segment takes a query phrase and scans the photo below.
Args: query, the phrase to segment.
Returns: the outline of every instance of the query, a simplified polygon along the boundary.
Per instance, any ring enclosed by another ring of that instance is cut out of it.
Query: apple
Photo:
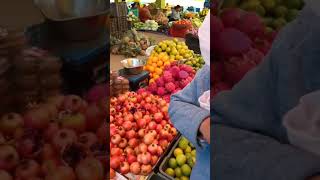
[[[72,129],[79,133],[84,132],[86,129],[86,119],[84,115],[80,113],[75,113],[73,114],[66,114],[60,121],[63,128]]]
[[[115,135],[111,137],[111,142],[114,144],[118,145],[119,144],[121,140],[121,136],[118,134]]]
[[[11,170],[15,168],[18,164],[20,157],[19,159],[19,154],[17,152],[15,148],[9,145],[0,145],[0,170]]]
[[[112,156],[110,159],[110,167],[114,169],[118,169],[120,165],[120,156]]]
[[[13,180],[13,178],[7,171],[1,170],[0,171],[0,179],[3,180]]]
[[[104,168],[101,162],[95,158],[94,158],[89,157],[84,159],[76,166],[75,171],[78,178],[78,180],[103,180],[104,178]]]
[[[157,145],[153,143],[154,144],[150,144],[148,147],[148,152],[149,152],[153,155],[157,154],[157,150],[158,146]]]
[[[59,152],[61,152],[65,147],[74,143],[77,141],[77,137],[76,132],[70,129],[61,129],[55,133],[52,139],[52,144],[55,149]]]
[[[15,131],[17,129],[23,127],[24,123],[24,121],[20,114],[14,113],[9,113],[4,115],[3,115],[0,120],[0,132],[7,135],[12,135]]]
[[[130,139],[128,143],[130,147],[135,148],[137,145],[138,147],[139,141],[139,140],[135,138],[131,138],[133,139]]]
[[[120,148],[124,149],[127,145],[127,140],[124,138],[122,138],[118,145]]]
[[[130,169],[130,166],[128,162],[122,162],[120,165],[120,173],[124,175],[128,173],[129,173]]]
[[[90,104],[86,110],[85,114],[86,124],[86,129],[94,131],[99,128],[102,122],[104,121],[105,117],[105,116],[102,110],[95,104]]]
[[[72,168],[71,168],[67,166],[61,166],[57,167],[54,171],[49,172],[47,176],[46,175],[45,180],[76,180],[76,176]]]
[[[129,164],[133,164],[132,163],[137,161],[137,157],[133,154],[129,154],[128,156],[127,154],[127,160]]]
[[[130,167],[130,172],[136,175],[138,175],[139,174],[141,170],[140,165],[138,162],[135,162],[131,164]]]
[[[141,163],[147,165],[145,164],[150,164],[151,160],[151,154],[148,152],[144,152],[143,154],[142,152],[141,159]]]
[[[149,173],[150,175],[151,170],[152,172],[152,167],[149,163],[148,165],[143,164],[142,166],[141,164],[141,174],[147,176]]]
[[[25,179],[25,180],[29,179],[33,177],[37,177],[41,172],[40,165],[34,160],[22,160],[24,161],[20,162],[15,171],[15,177],[19,179]]]
[[[83,147],[87,149],[90,149],[94,144],[98,143],[98,139],[96,135],[94,133],[90,132],[86,132],[81,134],[80,134],[78,138],[78,144]]]
[[[87,105],[85,101],[80,97],[76,95],[69,95],[65,97],[63,104],[63,109],[69,111],[73,113],[85,112],[85,111],[87,107]]]

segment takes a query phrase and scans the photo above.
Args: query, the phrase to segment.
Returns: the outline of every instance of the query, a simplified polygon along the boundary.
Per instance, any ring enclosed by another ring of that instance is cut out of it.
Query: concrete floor
[[[125,59],[125,57],[121,55],[116,55],[110,54],[110,70],[115,71],[116,71],[122,68],[122,66],[120,62],[121,60]],[[157,43],[163,40],[171,39],[174,38],[166,35],[157,33],[143,32],[144,34],[149,37],[153,37],[156,41],[156,43]],[[177,38],[181,41],[183,41],[185,40],[181,38]],[[137,58],[144,58],[146,57],[140,56]],[[141,33],[143,33],[142,32],[138,32]]]

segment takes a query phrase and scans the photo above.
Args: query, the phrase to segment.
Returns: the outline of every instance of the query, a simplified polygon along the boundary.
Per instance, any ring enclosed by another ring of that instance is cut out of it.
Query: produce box
[[[196,152],[194,147],[191,147],[189,141],[187,148],[181,152],[180,151],[180,155],[182,153],[186,158],[187,159],[182,158],[178,161],[179,155],[178,158],[175,158],[176,155],[174,154],[179,154],[177,150],[176,152],[177,147],[178,149],[182,149],[179,147],[185,146],[186,143],[181,143],[181,141],[185,141],[187,139],[182,136],[175,142],[175,143],[168,154],[162,162],[159,169],[161,175],[162,175],[168,179],[171,180],[175,180],[175,178],[168,174],[167,169],[170,168],[169,162],[171,158],[177,159],[176,164],[173,162],[171,166],[172,167],[173,167],[174,163],[177,168],[172,172],[176,175],[177,170],[176,169],[178,168],[181,170],[179,170],[180,175],[185,176],[189,178],[190,174],[191,174],[192,168],[195,163],[195,155],[192,155],[192,153],[190,153],[191,158],[186,157],[188,155],[185,155],[186,149],[189,149],[187,150],[195,153]],[[181,162],[184,161],[186,162]],[[191,161],[193,162],[188,162]]]

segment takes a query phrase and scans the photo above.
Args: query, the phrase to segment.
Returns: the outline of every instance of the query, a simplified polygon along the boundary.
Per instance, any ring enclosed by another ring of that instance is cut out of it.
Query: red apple
[[[131,164],[130,167],[130,172],[136,175],[140,174],[141,168],[140,169],[140,164],[137,162],[135,162]]]
[[[15,148],[9,145],[0,145],[0,170],[11,170],[15,168],[18,164],[19,160],[19,156]]]
[[[23,119],[20,114],[14,113],[9,113],[4,115],[3,115],[0,120],[0,132],[7,135],[12,135],[15,131],[17,129],[23,127],[24,123]]]
[[[78,180],[103,180],[104,178],[104,168],[101,162],[95,158],[94,158],[89,157],[84,159],[76,166],[75,171],[78,178]]]
[[[124,175],[128,173],[129,173],[130,169],[130,166],[128,162],[122,162],[120,165],[120,173]]]
[[[15,177],[19,179],[25,180],[29,179],[33,177],[37,177],[41,172],[40,165],[34,160],[22,160],[24,161],[20,162],[15,171]]]

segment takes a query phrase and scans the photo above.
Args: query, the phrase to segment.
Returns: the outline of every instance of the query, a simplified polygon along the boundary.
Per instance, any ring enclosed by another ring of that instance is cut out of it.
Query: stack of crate
[[[110,32],[111,36],[118,37],[116,38],[121,38],[124,33],[129,30],[129,28],[127,18],[127,6],[126,2],[121,2],[119,3],[111,3],[110,6],[110,12],[111,10],[110,17]]]

